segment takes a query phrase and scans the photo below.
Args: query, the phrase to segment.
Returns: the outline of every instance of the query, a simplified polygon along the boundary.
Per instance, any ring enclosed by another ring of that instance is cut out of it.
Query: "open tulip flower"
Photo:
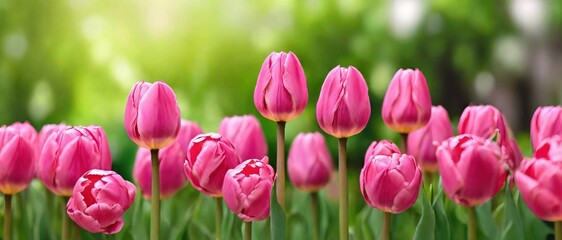
[[[401,152],[398,146],[392,142],[387,140],[381,140],[379,141],[373,141],[368,148],[365,155],[364,164],[367,164],[371,158],[371,157],[379,155],[391,156],[393,153],[397,153],[401,154]]]
[[[267,143],[261,127],[256,117],[252,115],[240,116],[226,117],[221,121],[218,132],[229,140],[235,147],[236,152],[242,160],[253,159],[260,159],[267,155]]]
[[[0,192],[6,195],[10,195],[15,194],[25,189],[32,180],[35,174],[35,169],[37,157],[37,131],[26,122],[24,123],[15,123],[9,126],[4,126],[0,127]]]
[[[534,150],[536,150],[543,140],[552,136],[557,135],[562,135],[562,106],[544,106],[542,107],[538,107],[534,113],[533,117],[532,117],[530,130],[531,142]]]
[[[333,165],[331,157],[322,134],[317,132],[315,133],[299,133],[295,138],[290,148],[288,160],[288,173],[292,184],[298,189],[306,191],[314,192],[319,190],[327,185],[333,171]]]
[[[72,196],[66,206],[66,212],[71,219],[81,227],[90,232],[95,233],[114,234],[120,231],[124,224],[122,216],[125,212],[132,204],[135,198],[136,189],[133,184],[125,180],[118,174],[112,171],[94,169],[87,172],[79,178],[74,187]]]

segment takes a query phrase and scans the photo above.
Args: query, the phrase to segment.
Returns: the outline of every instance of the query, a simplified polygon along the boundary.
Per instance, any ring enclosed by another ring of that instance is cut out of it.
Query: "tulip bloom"
[[[295,118],[302,113],[308,101],[308,94],[305,75],[302,67],[296,55],[291,52],[287,53],[283,52],[273,52],[267,57],[262,66],[258,78],[254,93],[254,103],[257,109],[265,118],[278,122],[287,122]]]
[[[317,104],[316,109],[316,117],[321,128],[327,133],[337,138],[347,138],[357,134],[363,130],[367,124],[370,116],[371,110],[367,86],[365,80],[359,71],[353,67],[345,68],[338,66],[329,72],[323,84]]]
[[[456,203],[464,206],[473,207],[485,203],[490,199],[501,189],[506,177],[506,172],[502,163],[500,149],[497,144],[489,140],[473,135],[460,135],[445,140],[437,149],[437,157],[444,190],[447,196]]]
[[[256,117],[252,115],[240,116],[226,117],[221,121],[218,132],[229,140],[233,144],[238,155],[242,160],[253,159],[260,159],[267,155],[267,143],[261,127]]]
[[[183,169],[183,165],[187,154],[187,148],[190,141],[197,135],[204,133],[196,123],[185,120],[182,120],[180,130],[176,141],[171,145],[164,148],[159,151],[160,191],[160,198],[163,199],[170,197],[186,185],[187,179]],[[139,148],[137,152],[133,173],[133,177],[138,184],[145,198],[150,199],[152,194],[152,187],[151,183],[152,175],[150,150],[143,148]]]
[[[361,171],[360,176],[360,186],[361,192],[367,204],[382,211],[396,214],[404,211],[412,206],[417,199],[421,184],[422,176],[421,170],[412,156],[404,154],[394,153],[391,156],[383,155],[372,156],[365,165]]]
[[[398,146],[392,142],[387,140],[381,140],[379,141],[373,141],[366,151],[364,162],[365,164],[368,163],[370,158],[374,156],[381,155],[390,156],[394,153],[398,153],[401,154],[400,150]]]
[[[270,207],[270,197],[275,177],[275,173],[273,169],[268,163],[267,157],[264,157],[262,160],[254,159],[247,160],[241,163],[233,169],[228,170],[224,178],[224,183],[222,190],[224,194],[224,199],[229,209],[245,222],[260,221],[269,217]]]
[[[35,170],[37,155],[37,133],[32,126],[26,123],[15,123],[9,126],[0,126],[0,192],[6,195],[13,195],[25,189],[32,180],[35,174]]]
[[[201,134],[192,139],[188,148],[187,158],[184,164],[185,174],[192,184],[194,188],[207,195],[213,197],[222,197],[223,181],[227,171],[237,166],[241,161],[236,153],[233,145],[224,137],[216,133],[211,133],[207,134]]]
[[[74,187],[72,196],[69,200],[66,207],[66,211],[68,215],[73,221],[86,230],[93,233],[115,234],[120,231],[124,224],[122,216],[125,212],[132,204],[134,200],[136,192],[135,186],[131,183],[125,180],[118,174],[112,171],[94,169],[87,172],[79,178]]]
[[[177,135],[180,128],[180,111],[177,104],[176,97],[172,89],[163,82],[158,81],[152,84],[144,82],[136,83],[129,94],[125,111],[125,128],[129,136],[137,145],[150,149],[160,149],[173,143]]]
[[[388,87],[383,101],[382,112],[382,117],[385,125],[394,131],[401,133],[410,133],[426,125],[430,118],[432,103],[426,79],[419,69],[411,70],[413,69],[399,69],[392,79]]]
[[[562,106],[544,106],[537,108],[532,118],[531,123],[531,128],[530,132],[531,138],[531,143],[535,151],[542,141],[549,137],[556,135],[562,135]]]
[[[431,117],[427,125],[409,134],[408,139],[408,154],[411,154],[415,158],[422,169],[428,172],[437,172],[438,166],[436,155],[437,146],[443,141],[453,136],[453,129],[447,112],[442,106],[434,106],[432,109]]]
[[[330,179],[333,169],[332,159],[325,142],[324,138],[321,133],[299,133],[295,138],[291,146],[288,159],[288,173],[292,184],[300,190],[312,192],[318,191],[327,185]]]
[[[40,157],[39,176],[47,188],[58,195],[66,196],[70,196],[75,183],[87,171],[93,169],[98,169],[107,170],[111,169],[111,155],[104,130],[98,126],[89,126],[87,127],[70,127],[56,134],[52,134],[48,137],[43,146]]]

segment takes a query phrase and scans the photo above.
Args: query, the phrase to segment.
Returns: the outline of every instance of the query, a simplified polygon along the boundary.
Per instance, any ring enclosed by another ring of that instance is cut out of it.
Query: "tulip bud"
[[[401,154],[400,150],[398,146],[392,142],[387,140],[382,140],[378,141],[373,141],[369,147],[368,148],[365,155],[364,164],[368,163],[370,158],[374,156],[381,155],[390,156],[394,153],[398,153]]]
[[[160,149],[169,145],[174,141],[177,136],[180,126],[180,113],[173,90],[163,82],[158,81],[152,84],[151,83],[141,82],[135,84],[129,95],[125,111],[125,127],[129,137],[138,145],[150,149]]]
[[[242,160],[253,159],[260,159],[267,155],[267,143],[261,127],[256,117],[252,115],[245,115],[243,116],[239,116],[227,117],[222,120],[219,127],[219,134],[225,137],[233,144],[238,155]]]
[[[453,129],[447,112],[441,105],[436,107],[432,107],[431,117],[427,125],[409,134],[407,148],[408,146],[408,154],[411,154],[415,158],[422,169],[428,172],[436,172],[438,169],[438,165],[436,155],[437,146],[443,141],[453,136]]]
[[[273,169],[268,163],[267,157],[264,157],[261,161],[257,159],[250,159],[241,163],[233,169],[228,170],[224,179],[224,184],[222,188],[224,195],[224,199],[229,209],[245,222],[260,221],[269,217],[270,207],[270,200],[273,184],[275,177],[275,173]]]
[[[367,204],[372,207],[385,212],[395,213],[400,213],[411,207],[417,199],[421,184],[422,176],[421,170],[412,156],[404,154],[393,153],[391,156],[381,155],[372,156],[364,166],[360,174],[360,186],[361,192]]]
[[[431,108],[432,104],[429,89],[425,77],[419,69],[411,70],[413,69],[399,69],[392,79],[388,87],[383,101],[382,112],[382,117],[386,126],[394,131],[401,133],[410,133],[426,125],[430,118],[431,114]]]
[[[348,69],[338,66],[329,72],[323,84],[317,104],[316,109],[316,114],[317,120],[321,128],[327,133],[337,138],[346,138],[357,134],[363,130],[366,126],[370,117],[371,109],[367,86],[365,80],[359,71],[351,65]]]
[[[159,151],[160,191],[160,198],[163,199],[170,197],[185,186],[187,179],[183,169],[183,165],[187,154],[187,147],[190,141],[197,135],[203,133],[200,127],[195,123],[185,120],[181,120],[181,127],[177,139],[172,145],[165,147]],[[152,191],[151,179],[152,181],[151,155],[150,150],[143,148],[139,148],[137,152],[133,173],[133,177],[138,184],[145,198],[150,199]]]
[[[32,180],[35,174],[35,170],[37,155],[37,146],[36,142],[37,138],[37,133],[33,127],[26,122],[24,123],[15,123],[9,126],[0,126],[0,192],[7,195],[15,194],[25,189]]]
[[[104,130],[98,126],[89,126],[87,127],[70,127],[56,134],[51,134],[44,143],[39,160],[40,161],[39,176],[47,188],[58,195],[66,196],[70,196],[75,183],[83,174],[89,170],[94,169],[111,170],[111,155]]]
[[[332,159],[325,142],[324,138],[321,133],[315,132],[317,133],[299,133],[295,138],[290,148],[288,160],[288,174],[292,184],[297,188],[304,191],[314,192],[324,188],[329,181],[333,170],[333,166]]]
[[[297,57],[291,52],[287,53],[283,52],[278,53],[273,52],[265,60],[260,71],[254,93],[254,103],[257,109],[265,118],[278,122],[286,122],[292,120],[302,113],[308,101],[308,95],[305,75],[302,67]]]
[[[216,133],[211,133],[207,134],[201,134],[192,139],[188,148],[187,158],[184,164],[185,174],[192,184],[194,188],[207,195],[214,197],[222,197],[223,180],[227,171],[237,166],[241,161],[236,153],[233,145],[224,137]]]
[[[534,113],[531,122],[531,128],[530,133],[533,150],[536,150],[542,141],[552,136],[557,135],[562,135],[562,106],[544,106],[542,107],[538,107]]]
[[[473,135],[460,135],[445,140],[437,149],[436,155],[438,160],[440,174],[444,190],[448,197],[458,204],[470,207],[479,205],[485,203],[490,199],[501,189],[506,177],[506,172],[501,159],[500,149],[496,143],[486,139]]]
[[[112,171],[94,169],[87,172],[78,179],[73,189],[72,196],[69,200],[66,206],[67,213],[70,218],[81,227],[90,232],[95,233],[114,234],[120,231],[124,224],[122,216],[125,212],[132,204],[134,200],[136,192],[135,186],[131,183],[125,180],[118,174]]]

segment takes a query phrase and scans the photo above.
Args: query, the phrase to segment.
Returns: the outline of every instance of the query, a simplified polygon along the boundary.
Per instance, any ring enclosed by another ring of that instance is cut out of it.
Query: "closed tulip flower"
[[[24,123],[15,123],[9,126],[4,126],[0,127],[0,192],[6,195],[10,195],[15,194],[25,189],[32,180],[35,174],[35,164],[37,157],[37,146],[36,142],[37,138],[37,133],[33,127],[26,122]]]
[[[159,151],[160,191],[160,198],[163,199],[170,197],[180,190],[186,185],[187,179],[183,169],[183,165],[186,157],[188,144],[195,136],[203,133],[201,129],[196,123],[185,120],[182,120],[180,130],[176,141],[171,145],[164,148]],[[133,173],[133,177],[138,184],[145,198],[150,199],[152,194],[152,187],[151,183],[152,175],[150,150],[144,148],[139,148],[137,152]]]
[[[446,195],[456,203],[464,206],[471,207],[485,203],[490,199],[501,189],[506,177],[506,172],[501,159],[500,149],[496,143],[486,139],[473,135],[460,135],[445,140],[437,149],[437,158],[443,186]]]
[[[70,127],[56,134],[51,134],[47,139],[43,146],[40,157],[39,175],[46,187],[57,195],[68,196],[72,195],[72,190],[77,180],[87,171],[93,169],[98,169],[107,170],[111,169],[111,155],[104,130],[98,126],[94,126],[80,127]]]
[[[177,136],[180,126],[180,111],[177,104],[176,97],[172,89],[163,82],[159,81],[154,83],[140,82],[135,84],[128,97],[125,112],[125,128],[130,138],[139,146],[150,149],[160,149],[173,143]]]
[[[216,133],[200,134],[192,139],[188,148],[187,158],[184,164],[185,174],[190,181],[194,188],[207,195],[213,197],[222,197],[223,181],[227,171],[237,166],[241,161],[236,153],[233,145],[224,137]]]
[[[243,116],[239,116],[227,117],[222,120],[219,127],[219,134],[227,138],[235,147],[236,152],[242,160],[253,159],[260,159],[267,155],[267,143],[261,127],[256,117],[252,115],[245,115]]]
[[[275,177],[275,173],[273,169],[268,163],[267,157],[261,160],[255,159],[250,159],[243,162],[234,168],[229,170],[224,178],[224,184],[222,188],[224,195],[224,199],[229,209],[245,222],[260,221],[269,217],[270,209],[270,197]]]
[[[379,210],[390,213],[399,213],[404,211],[411,207],[417,199],[421,184],[422,176],[421,170],[412,156],[404,154],[393,153],[391,156],[383,155],[377,155],[370,158],[361,171],[360,176],[360,188],[363,196],[368,205]]]
[[[291,52],[287,53],[283,52],[273,52],[267,57],[262,66],[260,71],[254,93],[254,103],[257,109],[265,118],[278,122],[286,122],[292,120],[302,113],[308,101],[308,94],[305,75],[302,67],[296,55]]]
[[[95,233],[114,234],[120,231],[124,224],[122,216],[125,212],[132,204],[135,197],[136,189],[133,184],[125,180],[118,174],[112,171],[94,169],[87,172],[79,178],[74,187],[72,195],[67,204],[66,209],[68,216],[81,227],[90,232]]]
[[[392,79],[388,87],[383,101],[382,112],[382,117],[386,126],[396,132],[403,133],[410,133],[426,125],[430,118],[431,114],[431,109],[432,103],[426,79],[419,69],[405,69],[407,70],[399,69]]]
[[[359,71],[353,67],[345,68],[338,66],[329,72],[323,84],[317,104],[316,109],[316,114],[317,120],[321,128],[327,133],[337,138],[347,138],[357,134],[363,130],[367,124],[371,113],[371,109],[367,86],[365,80]]]
[[[292,184],[297,188],[304,191],[314,192],[320,190],[328,184],[333,170],[333,165],[331,156],[329,152],[322,134],[315,132],[317,133],[299,133],[295,138],[290,148],[288,160],[288,173]]]
[[[531,126],[530,133],[533,150],[536,150],[542,141],[552,136],[557,135],[562,135],[562,106],[544,106],[537,108],[532,118],[531,122]]]
[[[370,158],[374,156],[381,155],[390,156],[394,153],[398,153],[401,154],[401,152],[398,146],[392,142],[387,140],[381,140],[379,141],[373,141],[366,151],[364,162],[365,164],[368,163]]]
[[[408,154],[411,154],[417,161],[421,168],[425,171],[432,173],[438,171],[438,165],[436,155],[437,146],[443,141],[453,136],[453,129],[447,112],[442,106],[434,106],[432,109],[431,118],[427,125],[409,134],[408,141]]]

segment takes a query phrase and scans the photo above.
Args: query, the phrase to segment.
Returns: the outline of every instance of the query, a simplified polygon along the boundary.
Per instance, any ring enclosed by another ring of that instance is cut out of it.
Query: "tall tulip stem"
[[[319,196],[317,191],[313,192],[311,192],[311,207],[313,227],[313,240],[318,240],[319,238]]]
[[[277,180],[276,188],[277,200],[281,207],[285,210],[285,151],[285,122],[279,121],[281,122],[277,122],[277,155],[276,164],[277,177],[276,182]]]
[[[383,215],[383,221],[382,234],[381,239],[384,240],[388,240],[390,239],[391,221],[392,217],[392,213],[388,212],[384,212]]]
[[[339,193],[340,199],[339,216],[339,220],[340,240],[348,240],[348,200],[347,177],[347,138],[339,138],[338,141],[339,167]]]
[[[408,144],[408,133],[400,133],[401,139],[401,145],[402,149],[401,150],[403,154],[407,154]]]
[[[555,240],[562,240],[562,222],[560,221],[558,221],[554,223],[555,227]]]
[[[151,205],[151,240],[159,240],[160,224],[160,187],[159,180],[160,182],[159,174],[160,176],[159,169],[159,162],[158,155],[159,149],[151,149],[150,152],[151,152],[152,174],[152,185],[151,189],[152,194]]]
[[[62,210],[62,240],[66,240],[70,239],[70,233],[72,225],[72,223],[66,211],[66,205],[69,200],[69,197],[63,197],[62,206],[63,206]]]
[[[251,240],[252,238],[252,222],[250,221],[251,222],[246,222],[244,223],[245,227],[245,231],[244,238],[246,240]]]
[[[215,238],[218,240],[222,239],[221,238],[221,229],[222,211],[222,198],[218,197],[216,198],[215,199]]]
[[[11,238],[11,228],[12,208],[12,195],[8,194],[6,194],[4,195],[5,201],[5,211],[4,230],[4,239],[6,240],[10,240]]]
[[[477,238],[477,227],[475,211],[474,207],[469,207],[468,210],[468,240],[476,240]]]

